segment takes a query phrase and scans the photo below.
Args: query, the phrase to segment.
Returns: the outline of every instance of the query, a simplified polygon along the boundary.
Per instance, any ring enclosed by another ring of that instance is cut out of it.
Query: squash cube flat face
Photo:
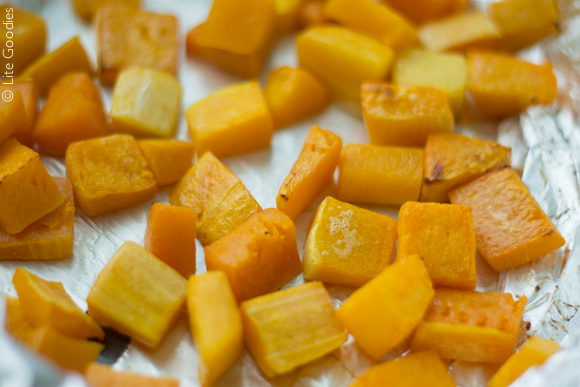
[[[95,216],[123,209],[146,202],[154,197],[157,192],[157,185],[155,179],[139,149],[137,143],[131,135],[112,135],[106,137],[72,143],[67,149],[66,158],[67,177],[72,181],[76,199],[80,209],[89,216]]]
[[[110,114],[112,130],[116,132],[123,132],[142,137],[165,137],[170,138],[174,136],[177,124],[180,109],[182,89],[178,80],[172,75],[166,72],[141,68],[131,68],[122,71],[119,75],[114,88],[112,105]]]
[[[302,212],[331,181],[339,159],[342,146],[342,138],[327,130],[321,129],[313,124],[306,138],[300,154],[282,185],[276,199],[276,207],[292,219],[296,219]]]
[[[510,168],[503,168],[487,174],[471,182],[450,191],[449,196],[452,203],[466,205],[471,207],[476,237],[477,249],[490,265],[497,271],[518,267],[538,259],[564,245],[565,240],[531,195],[528,189],[514,171]]]
[[[179,51],[179,40],[178,21],[175,16],[143,11],[121,5],[116,4],[106,4],[99,8],[95,21],[98,45],[97,49],[100,79],[103,84],[112,85],[121,70],[131,67],[139,67],[168,72],[172,74],[177,74]]]
[[[442,133],[454,132],[454,119],[447,99],[443,91],[430,87],[410,87],[385,84],[378,84],[366,83],[361,86],[361,96],[364,120],[371,145],[384,145],[420,147],[424,146],[428,136],[433,133]]]
[[[470,207],[465,206],[444,204],[407,202],[400,208],[397,232],[398,237],[397,260],[412,254],[418,254],[424,261],[434,286],[443,286],[471,290],[475,289],[476,282],[475,243],[475,234]]]
[[[140,7],[141,0],[72,0],[72,5],[74,10],[76,14],[87,22],[90,22],[97,13],[99,8],[105,4],[115,3],[117,4],[121,4],[124,6],[136,9]]]
[[[553,73],[551,64],[536,65],[519,60],[507,55],[481,52],[469,52],[468,57],[468,74],[467,89],[473,100],[476,110],[481,114],[490,118],[499,118],[518,113],[531,105],[552,103],[556,97],[557,89],[556,79]]]
[[[414,201],[418,200],[422,182],[423,150],[418,148],[383,147],[363,145],[348,145],[343,148],[339,162],[339,174],[337,192],[337,198],[342,201],[360,203],[366,203],[399,206],[408,201]]]
[[[25,107],[22,96],[19,90],[11,90],[7,87],[2,87],[3,93],[5,89],[12,92],[12,100],[7,102],[2,98],[0,101],[0,147],[11,137],[26,130],[27,120]]]
[[[338,347],[347,339],[347,335],[337,318],[329,296],[321,282],[312,282],[306,284],[270,294],[244,302],[241,307],[244,329],[245,342],[264,374],[269,377],[290,372],[300,366],[306,364],[331,352]]]
[[[6,307],[5,314],[5,328],[7,332],[15,338],[26,344],[30,344],[35,328],[23,311],[22,307],[18,298],[5,294]]]
[[[459,13],[465,9],[467,5],[467,0],[415,0],[411,2],[407,0],[382,0],[382,2],[387,4],[400,12],[416,24],[420,25],[428,21],[439,19],[452,14]]]
[[[111,259],[107,265],[99,275],[87,299],[89,312],[101,325],[110,327],[141,342],[150,347],[156,347],[168,331],[181,315],[185,304],[187,288],[187,281],[175,270],[140,246],[132,242],[126,242]]]
[[[390,265],[395,247],[397,236],[396,226],[397,221],[388,216],[369,211],[337,200],[328,196],[321,204],[316,212],[305,244],[303,261],[304,269],[304,277],[309,280],[317,280],[328,283],[350,286],[361,286],[375,277],[386,267]]]
[[[50,176],[42,163],[38,154],[32,150],[22,145],[16,139],[10,139],[0,147],[0,227],[10,234],[18,234],[33,223],[56,209],[63,203],[65,199],[54,179]]]
[[[15,80],[12,85],[8,86],[8,89],[10,89],[14,92],[18,90],[22,98],[26,117],[25,124],[19,127],[17,126],[14,136],[21,144],[30,147],[32,146],[32,141],[31,134],[36,121],[38,109],[38,95],[33,80],[23,79],[21,80]],[[19,122],[18,118],[10,122]],[[6,124],[2,124],[2,127],[6,128]]]
[[[393,80],[395,84],[408,86],[427,86],[436,88],[442,90],[447,97],[452,111],[456,114],[460,112],[463,104],[465,89],[468,75],[467,66],[467,61],[463,55],[454,53],[437,53],[418,49],[404,52],[399,58],[394,67],[393,76]]]
[[[187,302],[190,329],[200,358],[200,381],[202,386],[210,386],[224,374],[236,362],[243,352],[243,330],[241,314],[237,303],[226,276],[222,271],[211,271],[199,276],[192,276],[189,280]]]
[[[154,176],[158,186],[162,186],[174,183],[180,180],[190,168],[192,164],[195,148],[193,144],[189,142],[176,140],[154,139],[137,140],[140,151],[147,161],[148,165]]]
[[[429,308],[414,333],[411,346],[412,351],[434,349],[442,358],[476,362],[503,363],[513,354],[524,308],[527,302],[526,297],[521,297],[518,301],[514,301],[511,294],[503,293],[464,291],[466,290],[438,289]]]
[[[511,165],[511,149],[494,142],[471,138],[462,135],[451,133],[429,135],[424,148],[424,179],[420,197],[421,202],[439,202],[443,203],[449,201],[449,190],[474,180],[490,171],[506,166]]]
[[[227,276],[237,300],[239,302],[277,290],[301,272],[302,267],[297,248],[295,227],[291,219],[281,212],[275,209],[267,209],[253,216],[225,236],[205,248],[205,262],[208,270],[223,270]]]
[[[89,386],[94,387],[109,387],[113,386],[136,387],[144,386],[151,387],[179,387],[179,383],[178,379],[153,377],[130,372],[118,371],[107,365],[98,363],[92,363],[86,370],[84,375],[85,379]]]

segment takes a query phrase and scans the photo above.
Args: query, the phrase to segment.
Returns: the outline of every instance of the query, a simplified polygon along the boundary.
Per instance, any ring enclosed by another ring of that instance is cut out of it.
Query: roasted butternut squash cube
[[[147,161],[148,165],[154,176],[158,186],[162,186],[174,183],[180,180],[190,168],[192,164],[195,148],[192,143],[178,140],[152,139],[145,139],[143,140],[138,140],[137,143],[141,152]]]
[[[394,49],[402,49],[418,45],[419,42],[416,29],[406,18],[382,4],[369,0],[358,0],[354,2],[349,0],[328,0],[325,5],[324,9],[324,13],[327,18],[338,22],[354,30],[369,36],[381,42]]]
[[[305,0],[299,7],[297,16],[298,20],[298,24],[300,28],[306,28],[317,25],[330,24],[330,20],[328,20],[324,14],[324,8],[326,0]]]
[[[337,318],[329,296],[321,282],[312,282],[303,285],[255,298],[245,302],[241,306],[242,317],[244,324],[244,338],[246,345],[263,372],[268,377],[287,373],[298,367],[308,363],[329,353],[336,349],[347,339],[347,335]]]
[[[156,347],[168,331],[182,314],[185,304],[187,288],[187,281],[175,270],[143,248],[133,242],[126,242],[115,254],[99,275],[88,296],[87,301],[89,314],[103,326],[110,327],[141,342],[150,347]]]
[[[387,379],[390,387],[454,387],[456,386],[452,378],[449,374],[447,367],[441,360],[434,351],[421,351],[412,353],[400,358],[392,360],[386,362],[372,367],[361,375],[357,377],[350,387],[383,387]]]
[[[21,77],[32,79],[40,96],[44,97],[47,96],[52,85],[56,82],[64,75],[70,72],[77,72],[81,71],[93,74],[93,67],[89,60],[85,50],[80,42],[79,37],[76,36],[54,51],[41,57],[28,67]]]
[[[467,0],[415,0],[411,2],[407,0],[382,0],[382,2],[386,3],[403,14],[417,24],[422,24],[430,20],[440,19],[448,15],[459,13],[465,9],[467,5]]]
[[[30,344],[35,328],[23,311],[22,307],[18,298],[5,294],[6,309],[5,312],[5,327],[7,332],[17,339],[26,344]]]
[[[195,230],[196,214],[194,210],[190,208],[167,205],[160,203],[154,203],[150,210],[145,235],[145,248],[155,256],[169,265],[187,279],[190,275],[194,275],[196,271],[196,253]]]
[[[206,152],[173,189],[170,195],[169,200],[172,205],[189,207],[195,210],[197,216],[196,229],[198,239],[205,245],[209,245],[222,237],[244,222],[253,215],[263,210],[240,180],[230,171],[210,152]]]
[[[560,347],[557,342],[547,339],[543,339],[533,336],[520,348],[518,352],[513,355],[506,361],[489,382],[489,387],[507,387],[518,378],[529,368],[541,365],[551,356],[558,351]]]
[[[445,94],[440,90],[430,87],[411,87],[383,84],[364,83],[361,87],[361,96],[364,120],[371,145],[423,146],[431,133],[454,132],[454,119]]]
[[[519,300],[514,301],[511,294],[447,289],[441,288],[436,291],[432,302],[423,319],[417,327],[412,339],[411,349],[415,351],[427,349],[434,349],[442,358],[477,362],[502,363],[513,354],[521,321],[522,314],[527,301],[526,297],[522,296]]]
[[[18,123],[16,130],[14,133],[14,137],[22,144],[29,147],[32,147],[32,141],[31,134],[37,118],[38,106],[38,94],[33,81],[28,79],[20,79],[15,81],[7,87],[13,91],[18,90],[22,98],[26,117],[24,125],[20,125],[20,118],[14,117],[14,121],[11,120],[12,123]],[[6,124],[2,124],[2,127],[6,128]]]
[[[79,339],[96,338],[102,340],[104,336],[104,332],[94,319],[88,315],[76,305],[64,288],[61,282],[48,281],[43,279],[24,268],[17,268],[13,277],[13,283],[17,293],[24,313],[35,327],[49,325],[66,336]]]
[[[493,268],[497,271],[514,268],[536,260],[565,244],[565,240],[534,199],[525,185],[511,168],[503,168],[487,174],[471,182],[454,189],[449,194],[452,203],[466,205],[472,208],[477,248],[480,253]]]
[[[481,115],[491,118],[499,118],[515,114],[525,109],[531,105],[552,103],[556,97],[557,89],[556,79],[550,63],[539,65],[528,63],[503,54],[480,52],[469,52],[468,57],[468,74],[467,89],[471,96],[476,109]]]
[[[433,287],[425,265],[419,256],[411,255],[399,260],[387,267],[377,276],[352,294],[341,306],[337,312],[337,316],[341,323],[355,338],[360,347],[369,355],[376,359],[380,358],[404,340],[413,330],[422,318],[430,304],[434,294]],[[408,292],[412,288],[412,297]]]
[[[296,244],[296,230],[292,221],[283,213],[275,209],[268,209],[254,215],[232,231],[217,241],[205,247],[205,262],[208,270],[221,270],[225,272],[238,302],[278,290],[302,271],[302,267]]]
[[[7,99],[13,98],[7,102],[4,98],[0,98],[0,147],[11,137],[25,130],[26,126],[26,112],[22,96],[19,90],[11,90],[4,87],[2,93],[7,96]]]
[[[292,219],[296,219],[300,214],[324,188],[331,181],[339,159],[342,146],[342,138],[327,130],[321,129],[313,124],[306,138],[300,154],[282,185],[276,199],[276,207]]]
[[[129,135],[111,135],[106,137],[76,142],[69,146],[66,153],[66,165],[67,177],[72,181],[76,200],[80,210],[91,217],[123,209],[146,202],[154,197],[157,192],[157,186],[153,173],[149,170],[147,162],[141,153],[135,139]]]
[[[131,68],[121,71],[115,84],[111,109],[111,127],[113,131],[126,133],[142,137],[163,137],[170,138],[174,136],[180,110],[182,89],[180,83],[172,74],[162,71],[140,68]]]
[[[280,128],[291,125],[312,116],[322,112],[328,104],[329,98],[329,93],[325,86],[315,77],[306,70],[298,68],[291,68],[284,66],[270,73],[264,92],[264,96],[270,111],[276,128]]]
[[[72,0],[72,5],[74,10],[76,14],[87,22],[90,22],[97,12],[100,7],[105,4],[110,3],[114,3],[121,4],[125,6],[134,8],[138,9],[140,6],[141,0]]]
[[[475,243],[475,234],[472,216],[470,208],[466,206],[445,204],[407,202],[400,208],[397,230],[398,239],[397,260],[412,254],[418,254],[423,260],[434,286],[443,286],[471,290],[475,289],[476,282]]]
[[[413,49],[405,52],[401,54],[394,67],[393,74],[393,80],[395,84],[409,86],[427,86],[436,88],[442,90],[447,97],[451,108],[454,114],[458,114],[461,110],[463,103],[468,74],[467,67],[467,62],[465,58],[462,54],[454,53],[438,53],[417,49]]]
[[[190,277],[188,285],[187,305],[190,329],[200,360],[199,372],[201,385],[205,387],[211,385],[223,375],[239,358],[243,352],[243,330],[241,314],[226,275],[220,271],[211,271],[198,276]]]
[[[471,138],[462,135],[450,133],[431,134],[427,139],[424,149],[424,179],[420,197],[420,201],[427,202],[449,202],[448,191],[469,182],[489,172],[511,164],[511,149],[494,142]]]
[[[320,205],[315,213],[305,245],[303,258],[304,276],[306,280],[317,280],[327,283],[350,286],[361,286],[375,277],[386,267],[391,263],[397,237],[396,225],[397,221],[388,216],[363,209],[347,203],[341,202],[331,197],[327,197]]]
[[[65,200],[57,184],[47,171],[36,152],[22,145],[16,139],[10,139],[0,147],[0,227],[10,234],[18,234],[34,222],[58,208]]]
[[[100,7],[95,19],[97,39],[98,72],[102,84],[112,85],[121,70],[131,67],[141,67],[153,70],[165,71],[173,74],[177,74],[179,51],[179,38],[178,21],[176,16],[143,11],[115,3],[104,4]]]
[[[268,147],[273,133],[273,121],[260,88],[256,80],[246,83],[238,84],[214,93],[192,105],[186,112],[189,130],[199,157],[209,150],[219,158],[231,156],[249,152]]]
[[[339,175],[337,187],[337,198],[343,201],[350,202],[367,203],[399,206],[408,201],[414,201],[418,200],[422,182],[423,154],[422,149],[414,148],[383,147],[363,145],[348,145],[343,148],[339,162]]]
[[[179,383],[178,379],[147,376],[131,372],[119,371],[114,369],[110,366],[98,363],[92,363],[86,370],[84,375],[86,381],[90,387],[141,387],[145,386],[150,387],[179,387]]]
[[[280,34],[284,34],[292,32],[299,28],[298,16],[299,10],[304,1],[305,0],[275,0],[273,1],[275,13],[275,29]]]

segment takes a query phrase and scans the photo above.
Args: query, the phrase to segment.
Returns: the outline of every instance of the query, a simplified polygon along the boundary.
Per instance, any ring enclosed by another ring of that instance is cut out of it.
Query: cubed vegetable
[[[174,183],[180,180],[190,168],[192,164],[195,148],[192,143],[178,140],[152,139],[145,139],[143,140],[138,140],[137,143],[141,152],[147,161],[148,165],[154,176],[158,186],[162,186]]]
[[[8,98],[8,101],[3,98],[0,99],[0,146],[6,142],[9,138],[25,131],[27,122],[26,112],[22,96],[19,90],[11,90],[7,88],[3,92],[9,91],[12,92],[11,97],[13,99]]]
[[[299,10],[304,1],[305,0],[275,0],[273,1],[275,13],[275,29],[280,34],[284,34],[292,32],[299,28],[298,16]]]
[[[72,0],[72,5],[74,10],[76,14],[87,22],[90,22],[91,20],[96,14],[101,6],[108,3],[114,3],[121,4],[128,7],[136,8],[136,9],[140,7],[141,0]]]
[[[26,344],[30,345],[35,328],[23,311],[22,307],[18,298],[5,294],[6,309],[5,312],[5,327],[7,332],[17,339]]]
[[[298,23],[300,28],[306,28],[317,25],[330,24],[330,20],[328,20],[324,14],[324,10],[325,0],[305,0],[300,6],[298,10]]]
[[[31,134],[37,118],[38,106],[38,94],[34,82],[29,79],[21,79],[13,81],[15,82],[7,87],[13,91],[18,90],[23,100],[26,117],[25,124],[20,126],[20,119],[14,116],[14,121],[10,120],[13,124],[18,123],[16,131],[14,133],[14,137],[22,144],[29,147],[32,147],[32,141]],[[1,123],[0,127],[6,128],[7,123]]]
[[[430,20],[441,19],[442,17],[463,11],[466,7],[468,2],[467,0],[416,0],[412,1],[406,0],[380,0],[384,3],[388,4],[395,9],[399,11],[417,24],[422,24]]]
[[[85,379],[90,387],[162,387],[179,387],[179,380],[171,378],[147,376],[131,372],[118,371],[107,365],[99,363],[93,363],[85,370]]]

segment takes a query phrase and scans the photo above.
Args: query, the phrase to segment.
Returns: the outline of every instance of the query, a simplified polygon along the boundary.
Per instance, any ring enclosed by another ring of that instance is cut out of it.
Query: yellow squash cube
[[[138,9],[140,6],[141,0],[72,0],[72,5],[74,10],[76,14],[87,22],[90,22],[91,20],[96,14],[101,6],[108,3],[113,3],[122,4],[125,6],[134,8]]]
[[[138,140],[137,143],[151,170],[152,171],[158,186],[161,186],[174,183],[180,180],[191,166],[195,150],[193,143],[176,140],[152,139],[145,139],[143,140]]]
[[[199,158],[206,152],[210,151],[218,158],[226,157],[249,152],[268,147],[273,133],[273,121],[260,88],[256,80],[246,83],[238,84],[212,94],[196,103],[186,110],[186,116],[190,131]]]
[[[13,99],[7,101],[3,98],[0,99],[0,147],[12,136],[16,137],[20,133],[26,130],[27,122],[26,110],[22,96],[21,91],[2,86],[1,93],[7,93],[7,99],[9,95]]]
[[[391,263],[397,237],[397,221],[388,216],[363,209],[347,203],[341,202],[331,197],[327,197],[320,205],[314,216],[304,249],[303,263],[305,280],[317,280],[328,283],[350,286],[361,286],[375,277],[386,267]]]
[[[111,119],[111,127],[113,131],[129,133],[135,136],[148,137],[165,137],[170,138],[174,136],[180,110],[182,89],[178,80],[172,75],[167,72],[142,68],[132,68],[121,71],[115,84],[110,115]]]
[[[187,289],[187,281],[175,270],[140,246],[132,242],[126,242],[115,254],[99,275],[88,296],[87,301],[89,312],[101,325],[110,327],[141,342],[150,347],[156,347],[161,341],[167,332],[182,314],[185,304]]]
[[[325,355],[336,349],[347,339],[347,335],[336,318],[334,309],[330,298],[323,285],[319,282],[312,282],[303,285],[255,298],[245,302],[241,306],[242,316],[244,324],[244,339],[247,346],[261,369],[269,378],[279,374],[284,374]]]

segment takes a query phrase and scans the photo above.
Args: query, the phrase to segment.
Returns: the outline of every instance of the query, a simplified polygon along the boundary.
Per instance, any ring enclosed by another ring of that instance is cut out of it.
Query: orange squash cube
[[[322,112],[328,104],[329,94],[325,86],[311,74],[306,70],[298,68],[297,69],[284,66],[270,73],[264,92],[264,96],[273,118],[275,128],[280,128],[291,125]]]
[[[303,258],[304,276],[306,280],[317,280],[327,283],[360,287],[375,277],[386,267],[391,263],[397,238],[396,221],[391,217],[370,211],[337,200],[328,196],[320,205],[315,213],[305,245]]]
[[[25,107],[22,96],[19,90],[12,90],[9,88],[4,88],[0,90],[8,99],[13,98],[7,102],[4,98],[0,98],[0,147],[11,137],[26,130],[27,120]]]
[[[69,146],[66,153],[66,165],[67,177],[72,181],[76,200],[80,210],[91,217],[123,209],[146,202],[154,197],[157,192],[157,185],[155,179],[138,147],[136,140],[131,135],[111,135],[106,137],[76,142]]]
[[[168,331],[182,314],[185,304],[187,288],[187,281],[175,270],[140,246],[132,242],[126,242],[115,254],[99,275],[88,296],[87,301],[89,312],[101,325],[110,327],[141,342],[150,347],[156,347]]]
[[[38,94],[33,81],[28,79],[22,80],[15,80],[8,88],[13,91],[18,90],[22,98],[26,117],[25,124],[17,128],[13,136],[22,144],[29,147],[32,147],[32,141],[31,134],[36,121],[38,108]],[[15,117],[15,121],[10,122],[19,122],[19,118]],[[5,128],[5,123],[1,125]]]
[[[528,189],[515,172],[510,168],[503,168],[487,174],[471,182],[454,189],[448,193],[452,203],[466,205],[471,207],[476,237],[477,249],[489,264],[497,271],[514,268],[536,260],[565,244],[565,240],[531,195]]]
[[[298,14],[297,16],[299,28],[306,28],[317,25],[330,24],[331,22],[325,17],[324,12],[325,0],[304,0],[301,4],[298,10]]]
[[[424,148],[424,179],[419,200],[425,202],[449,202],[448,191],[482,176],[486,173],[511,164],[511,149],[494,142],[473,138],[451,133],[429,135]]]
[[[275,13],[275,28],[278,34],[285,34],[293,32],[299,28],[298,14],[302,4],[304,3],[304,0],[275,0],[273,1]]]
[[[16,139],[10,139],[0,147],[0,227],[10,234],[20,233],[34,222],[53,211],[63,203],[65,199],[54,179],[50,176],[42,163],[38,154],[32,150],[22,145]]]
[[[174,183],[180,180],[190,168],[192,163],[195,150],[194,144],[188,142],[176,140],[154,139],[136,140],[141,152],[147,161],[148,165],[154,176],[158,186],[162,186]]]
[[[400,208],[397,231],[398,239],[397,260],[412,254],[418,254],[423,260],[434,286],[443,286],[471,290],[475,289],[476,282],[475,243],[475,234],[470,207],[465,206],[444,204],[407,202]]]
[[[434,294],[433,287],[426,268],[422,260],[416,255],[411,255],[399,260],[386,268],[377,276],[352,294],[341,306],[337,312],[337,316],[341,323],[355,338],[360,347],[369,355],[378,360],[400,343],[410,334],[421,319],[429,306]],[[412,297],[408,294],[412,288]]]
[[[448,132],[454,132],[454,119],[447,99],[443,91],[430,87],[411,87],[383,84],[364,83],[361,87],[361,96],[364,120],[371,145],[391,145],[419,147],[425,145],[428,136],[433,133]]]
[[[271,208],[256,214],[222,238],[205,248],[205,262],[208,270],[221,270],[225,272],[238,302],[262,295],[279,289],[301,272],[302,268],[296,244],[296,229],[290,218],[280,211]]]
[[[182,275],[186,279],[195,274],[196,270],[196,253],[195,230],[196,214],[194,210],[190,208],[167,205],[160,203],[154,203],[150,210],[145,235],[145,240],[144,247],[155,256],[166,263]]]
[[[121,4],[125,6],[130,7],[137,9],[140,7],[141,0],[72,0],[72,5],[74,10],[76,14],[87,22],[90,22],[93,17],[95,16],[99,9],[102,5],[110,3],[114,3]]]
[[[196,228],[197,236],[203,245],[208,245],[216,241],[244,222],[253,215],[263,210],[240,180],[230,171],[210,152],[206,152],[181,180],[170,193],[169,201],[171,205],[189,207],[193,209],[197,215]]]
[[[17,339],[26,344],[30,345],[35,328],[23,311],[22,307],[18,298],[5,294],[6,309],[5,312],[5,327],[7,332]]]
[[[177,379],[169,378],[164,378],[148,376],[131,372],[118,371],[107,365],[98,363],[93,363],[85,370],[85,379],[90,387],[175,387],[179,387],[179,382]]]
[[[477,362],[502,363],[513,354],[524,308],[528,299],[523,295],[518,301],[514,301],[511,294],[447,289],[437,289],[430,307],[416,329],[412,339],[411,349],[415,351],[427,349],[434,349],[442,358]]]
[[[189,277],[187,303],[190,329],[200,360],[200,367],[199,372],[201,385],[205,387],[211,385],[223,375],[239,358],[243,352],[243,330],[241,314],[226,275],[220,271],[212,271],[198,276]]]
[[[412,1],[406,0],[380,0],[384,3],[386,3],[403,14],[415,23],[418,24],[422,24],[430,20],[440,19],[448,15],[459,13],[466,8],[468,1],[466,0],[416,0]]]
[[[340,137],[327,130],[321,129],[313,124],[306,138],[300,154],[283,183],[276,199],[276,208],[295,220],[302,212],[331,181],[342,150],[342,141]]]
[[[337,192],[337,198],[341,201],[399,206],[408,201],[414,201],[418,200],[422,182],[423,154],[422,149],[414,148],[383,147],[363,145],[348,145],[343,148],[339,162],[339,174]]]
[[[468,73],[467,90],[471,96],[476,110],[485,117],[494,118],[499,118],[518,113],[531,105],[552,103],[556,97],[557,89],[556,79],[553,73],[551,64],[536,65],[519,60],[507,55],[494,53],[476,52],[469,52],[468,57]]]
[[[347,335],[337,318],[330,298],[324,286],[319,282],[312,282],[303,285],[255,298],[245,302],[241,306],[242,317],[244,324],[244,337],[246,345],[263,372],[268,377],[286,373],[325,355],[336,349],[347,339]]]

